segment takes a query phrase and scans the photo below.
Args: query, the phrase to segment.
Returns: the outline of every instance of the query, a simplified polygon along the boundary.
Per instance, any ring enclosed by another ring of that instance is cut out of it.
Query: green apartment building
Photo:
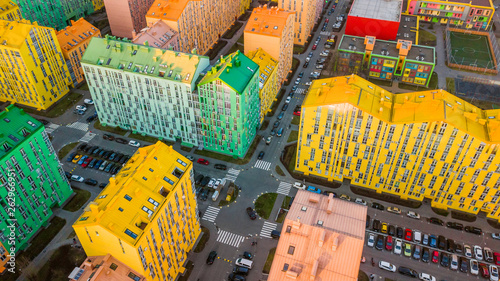
[[[227,154],[240,158],[244,157],[255,136],[260,125],[259,116],[260,107],[259,90],[259,66],[243,54],[238,51],[219,60],[198,84],[199,102],[200,106],[199,143],[200,147],[220,153]]]
[[[121,40],[109,36],[104,38],[92,38],[81,61],[85,75],[100,121],[103,125],[116,126],[138,133],[172,141],[180,140],[183,145],[192,147],[198,145],[195,109],[199,108],[197,96],[194,92],[200,73],[210,65],[208,57],[172,51],[141,45],[136,45],[125,39]]]
[[[73,192],[63,170],[43,125],[22,110],[10,104],[0,115],[0,125],[1,129],[0,137],[0,244],[9,245],[8,239],[12,234],[9,226],[12,219],[16,219],[15,226],[16,251],[24,249],[28,242],[41,227],[46,225],[52,214],[51,208],[56,206],[60,207],[70,196]],[[14,217],[10,216],[8,207],[15,203]]]
[[[37,23],[42,26],[51,27],[57,30],[60,30],[68,26],[71,20],[75,21],[82,17],[89,15],[94,12],[92,0],[15,0],[20,8],[23,18]]]

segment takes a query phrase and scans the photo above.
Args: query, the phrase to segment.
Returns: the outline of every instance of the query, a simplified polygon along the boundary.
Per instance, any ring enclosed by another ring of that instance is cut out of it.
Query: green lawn
[[[419,31],[418,39],[418,43],[419,45],[432,46],[436,46],[436,35],[435,35],[432,33],[422,29],[420,30]]]
[[[280,176],[285,176],[285,174],[282,170],[279,165],[276,165],[275,170]]]
[[[244,45],[244,35],[243,33],[237,41],[239,43],[243,45]]]
[[[66,145],[59,150],[57,154],[58,154],[58,158],[61,160],[72,150],[78,145],[78,142],[73,142],[75,143],[70,143]]]
[[[98,119],[94,124],[94,128],[99,129],[97,130],[105,131],[116,134],[122,135],[122,136],[126,134],[128,131],[123,129],[119,127],[105,126],[102,125]]]
[[[82,207],[88,200],[90,198],[91,194],[89,191],[80,189],[75,187],[73,187],[73,191],[76,193],[74,197],[62,208],[67,211],[74,212],[79,211]]]
[[[456,94],[455,83],[455,79],[453,78],[446,77],[446,87],[448,92],[452,94]]]
[[[234,192],[233,196],[232,196],[230,201],[226,201],[225,198],[220,200],[218,206],[225,206],[230,204],[236,200],[238,196],[239,192],[239,190],[232,182],[228,185],[230,186],[233,185],[234,187]]]
[[[277,197],[277,193],[265,193],[258,197],[256,201],[255,202],[255,209],[259,216],[265,219],[268,219],[272,210]]]
[[[209,56],[209,59],[212,60],[216,58],[221,50],[227,45],[227,41],[220,39],[218,43],[211,48],[205,55],[205,56]]]
[[[293,49],[293,53],[296,54],[300,54],[304,53],[305,49],[304,46],[294,45]]]
[[[226,31],[222,37],[222,38],[227,39],[231,39],[240,28],[242,27],[243,23],[238,21],[236,21],[230,28],[228,31]]]
[[[191,152],[192,148],[192,147],[181,146],[181,149],[182,151]]]
[[[205,246],[208,241],[210,237],[210,233],[209,229],[203,226],[201,226],[202,232],[200,235],[202,235],[202,236],[196,247],[193,251],[196,253],[199,253],[203,251],[205,247]]]
[[[232,156],[222,154],[206,150],[198,150],[196,149],[194,153],[198,155],[204,156],[216,159],[223,161],[241,165],[247,164],[255,151],[256,148],[258,144],[262,138],[262,136],[258,135],[256,135],[254,140],[243,159],[236,159]]]
[[[294,130],[292,130],[289,135],[288,140],[287,138],[287,143],[291,142],[299,140],[298,139],[298,131]]]
[[[390,87],[392,86],[392,81],[386,80],[382,80],[370,78],[368,78],[368,81],[379,86],[383,86]]]
[[[55,216],[51,221],[49,226],[45,229],[40,232],[32,239],[31,244],[24,252],[28,254],[29,259],[31,260],[36,257],[59,232],[63,228],[66,223],[66,220],[59,217]]]
[[[275,247],[270,250],[267,258],[263,269],[263,273],[268,274],[270,271],[273,260],[275,255],[276,249],[276,247]]]
[[[86,81],[84,81],[78,88],[78,89],[88,91],[89,89],[88,85]]]
[[[26,113],[34,114],[45,117],[52,118],[58,117],[63,114],[69,109],[76,105],[83,97],[83,96],[78,93],[74,92],[70,92],[63,97],[54,105],[47,111],[39,111],[35,109],[22,106],[20,106]]]
[[[266,130],[269,124],[269,120],[264,120],[260,128],[260,130]]]
[[[80,265],[86,258],[86,255],[83,249],[74,248],[69,245],[66,245],[59,248],[53,253],[49,259],[43,266],[36,275],[36,280],[68,280],[67,277],[75,267]]]
[[[291,122],[292,125],[299,125],[300,121],[300,116],[298,116],[294,115]]]

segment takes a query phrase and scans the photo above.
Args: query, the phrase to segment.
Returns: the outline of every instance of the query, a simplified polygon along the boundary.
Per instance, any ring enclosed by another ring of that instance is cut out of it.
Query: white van
[[[213,201],[216,201],[220,193],[218,190],[216,190],[213,195],[212,198]]]
[[[421,239],[422,235],[420,231],[418,230],[414,230],[413,237],[414,242],[419,243],[421,243]]]
[[[245,267],[251,269],[252,269],[253,265],[253,262],[250,260],[242,258],[238,258],[235,263],[236,265]]]

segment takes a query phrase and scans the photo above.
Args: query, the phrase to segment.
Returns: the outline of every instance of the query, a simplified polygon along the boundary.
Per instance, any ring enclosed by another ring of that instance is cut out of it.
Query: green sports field
[[[488,36],[460,32],[450,31],[450,35],[451,55],[450,53],[451,61],[449,62],[469,66],[476,66],[482,68],[495,69],[492,51],[490,49]]]

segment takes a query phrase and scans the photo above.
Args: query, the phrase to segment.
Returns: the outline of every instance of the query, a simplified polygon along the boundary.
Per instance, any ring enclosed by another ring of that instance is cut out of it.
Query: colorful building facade
[[[80,61],[92,37],[100,37],[101,35],[99,30],[83,18],[80,18],[78,21],[71,21],[71,25],[57,32],[57,38],[61,47],[64,58],[66,61],[73,84],[78,84],[84,81],[84,74],[81,66]]]
[[[69,86],[72,86],[71,78],[54,30],[50,28],[33,24],[26,20],[16,21],[10,21],[0,20],[0,51],[2,55],[0,62],[0,101],[8,101],[42,110],[47,109],[69,92]]]
[[[80,267],[75,267],[68,277],[70,281],[86,280],[87,281],[99,281],[122,280],[145,281],[147,279],[137,272],[109,254],[102,256],[97,256],[87,257]]]
[[[278,1],[278,7],[283,10],[288,11],[295,11],[294,34],[294,44],[302,46],[306,44],[310,39],[311,33],[317,20],[317,10],[318,0],[306,0],[302,1],[288,0],[284,0],[282,1]],[[249,23],[251,20],[249,18]]]
[[[353,75],[316,80],[311,86],[302,106],[295,169],[303,173],[337,181],[349,179],[353,184],[374,190],[378,193],[394,195],[403,199],[421,201],[428,198],[433,207],[475,214],[483,211],[489,218],[500,220],[498,200],[500,196],[500,157],[498,153],[500,119],[500,110],[482,110],[443,90],[436,90],[399,94],[393,94],[357,76]]]
[[[180,140],[184,145],[192,147],[198,145],[195,112],[198,97],[193,92],[196,86],[196,82],[202,71],[210,65],[208,57],[182,53],[141,45],[137,45],[125,40],[120,40],[110,37],[92,39],[81,61],[87,83],[97,111],[100,121],[103,125],[116,126],[135,132],[173,141]]]
[[[199,104],[200,109],[198,130],[199,146],[205,149],[234,156],[242,159],[253,141],[260,126],[259,75],[259,65],[238,51],[219,60],[208,72],[198,84]]]
[[[136,44],[144,45],[145,44],[159,48],[164,49],[168,49],[178,51],[179,47],[178,32],[168,26],[165,22],[159,20],[151,25],[149,25],[145,28],[138,34],[133,33],[133,37],[132,42]]]
[[[276,95],[279,90],[279,84],[277,80],[277,72],[279,63],[263,50],[259,49],[256,51],[248,52],[247,56],[254,62],[259,65],[259,81],[260,113],[259,122],[261,125],[263,121],[266,114],[271,111],[271,107],[273,103],[276,99]]]
[[[104,2],[104,0],[92,0],[92,4],[94,9],[94,11],[96,11],[100,10],[105,7]]]
[[[0,113],[0,125],[2,129],[2,135],[0,139],[0,188],[0,244],[5,246],[6,251],[10,251],[9,237],[15,237],[16,254],[28,246],[28,242],[40,228],[45,227],[53,214],[51,207],[61,207],[73,193],[57,155],[42,124],[17,107],[10,105]],[[16,210],[13,216],[8,207],[15,202]],[[0,259],[5,262],[4,255],[9,259],[5,252],[1,250]],[[8,226],[14,221],[15,227],[13,234]],[[0,271],[6,270],[11,266],[4,264]]]
[[[251,52],[256,51],[260,48],[267,52],[270,56],[278,61],[278,89],[284,83],[292,67],[294,38],[294,24],[296,13],[287,11],[277,8],[269,8],[265,5],[262,7],[254,8],[245,28],[244,33],[244,52],[247,56]]]
[[[169,280],[176,280],[177,276],[185,271],[184,265],[187,261],[187,254],[193,247],[201,231],[195,194],[193,163],[161,141],[147,147],[139,148],[123,168],[109,183],[93,202],[88,205],[81,216],[73,225],[75,232],[87,255],[91,257],[110,255],[150,281]]]
[[[111,30],[112,35],[119,37],[129,38],[133,38],[133,32],[139,33],[144,28],[147,26],[145,16],[154,1],[155,0],[104,0],[107,15]]]
[[[449,24],[454,27],[465,28],[465,29],[486,30],[490,23],[495,11],[492,1],[486,0],[457,0],[451,1],[429,0],[408,0],[408,13],[414,15],[418,15],[421,21],[445,24]]]
[[[0,19],[5,20],[16,21],[22,19],[21,11],[20,10],[17,4],[11,0],[0,0]]]

